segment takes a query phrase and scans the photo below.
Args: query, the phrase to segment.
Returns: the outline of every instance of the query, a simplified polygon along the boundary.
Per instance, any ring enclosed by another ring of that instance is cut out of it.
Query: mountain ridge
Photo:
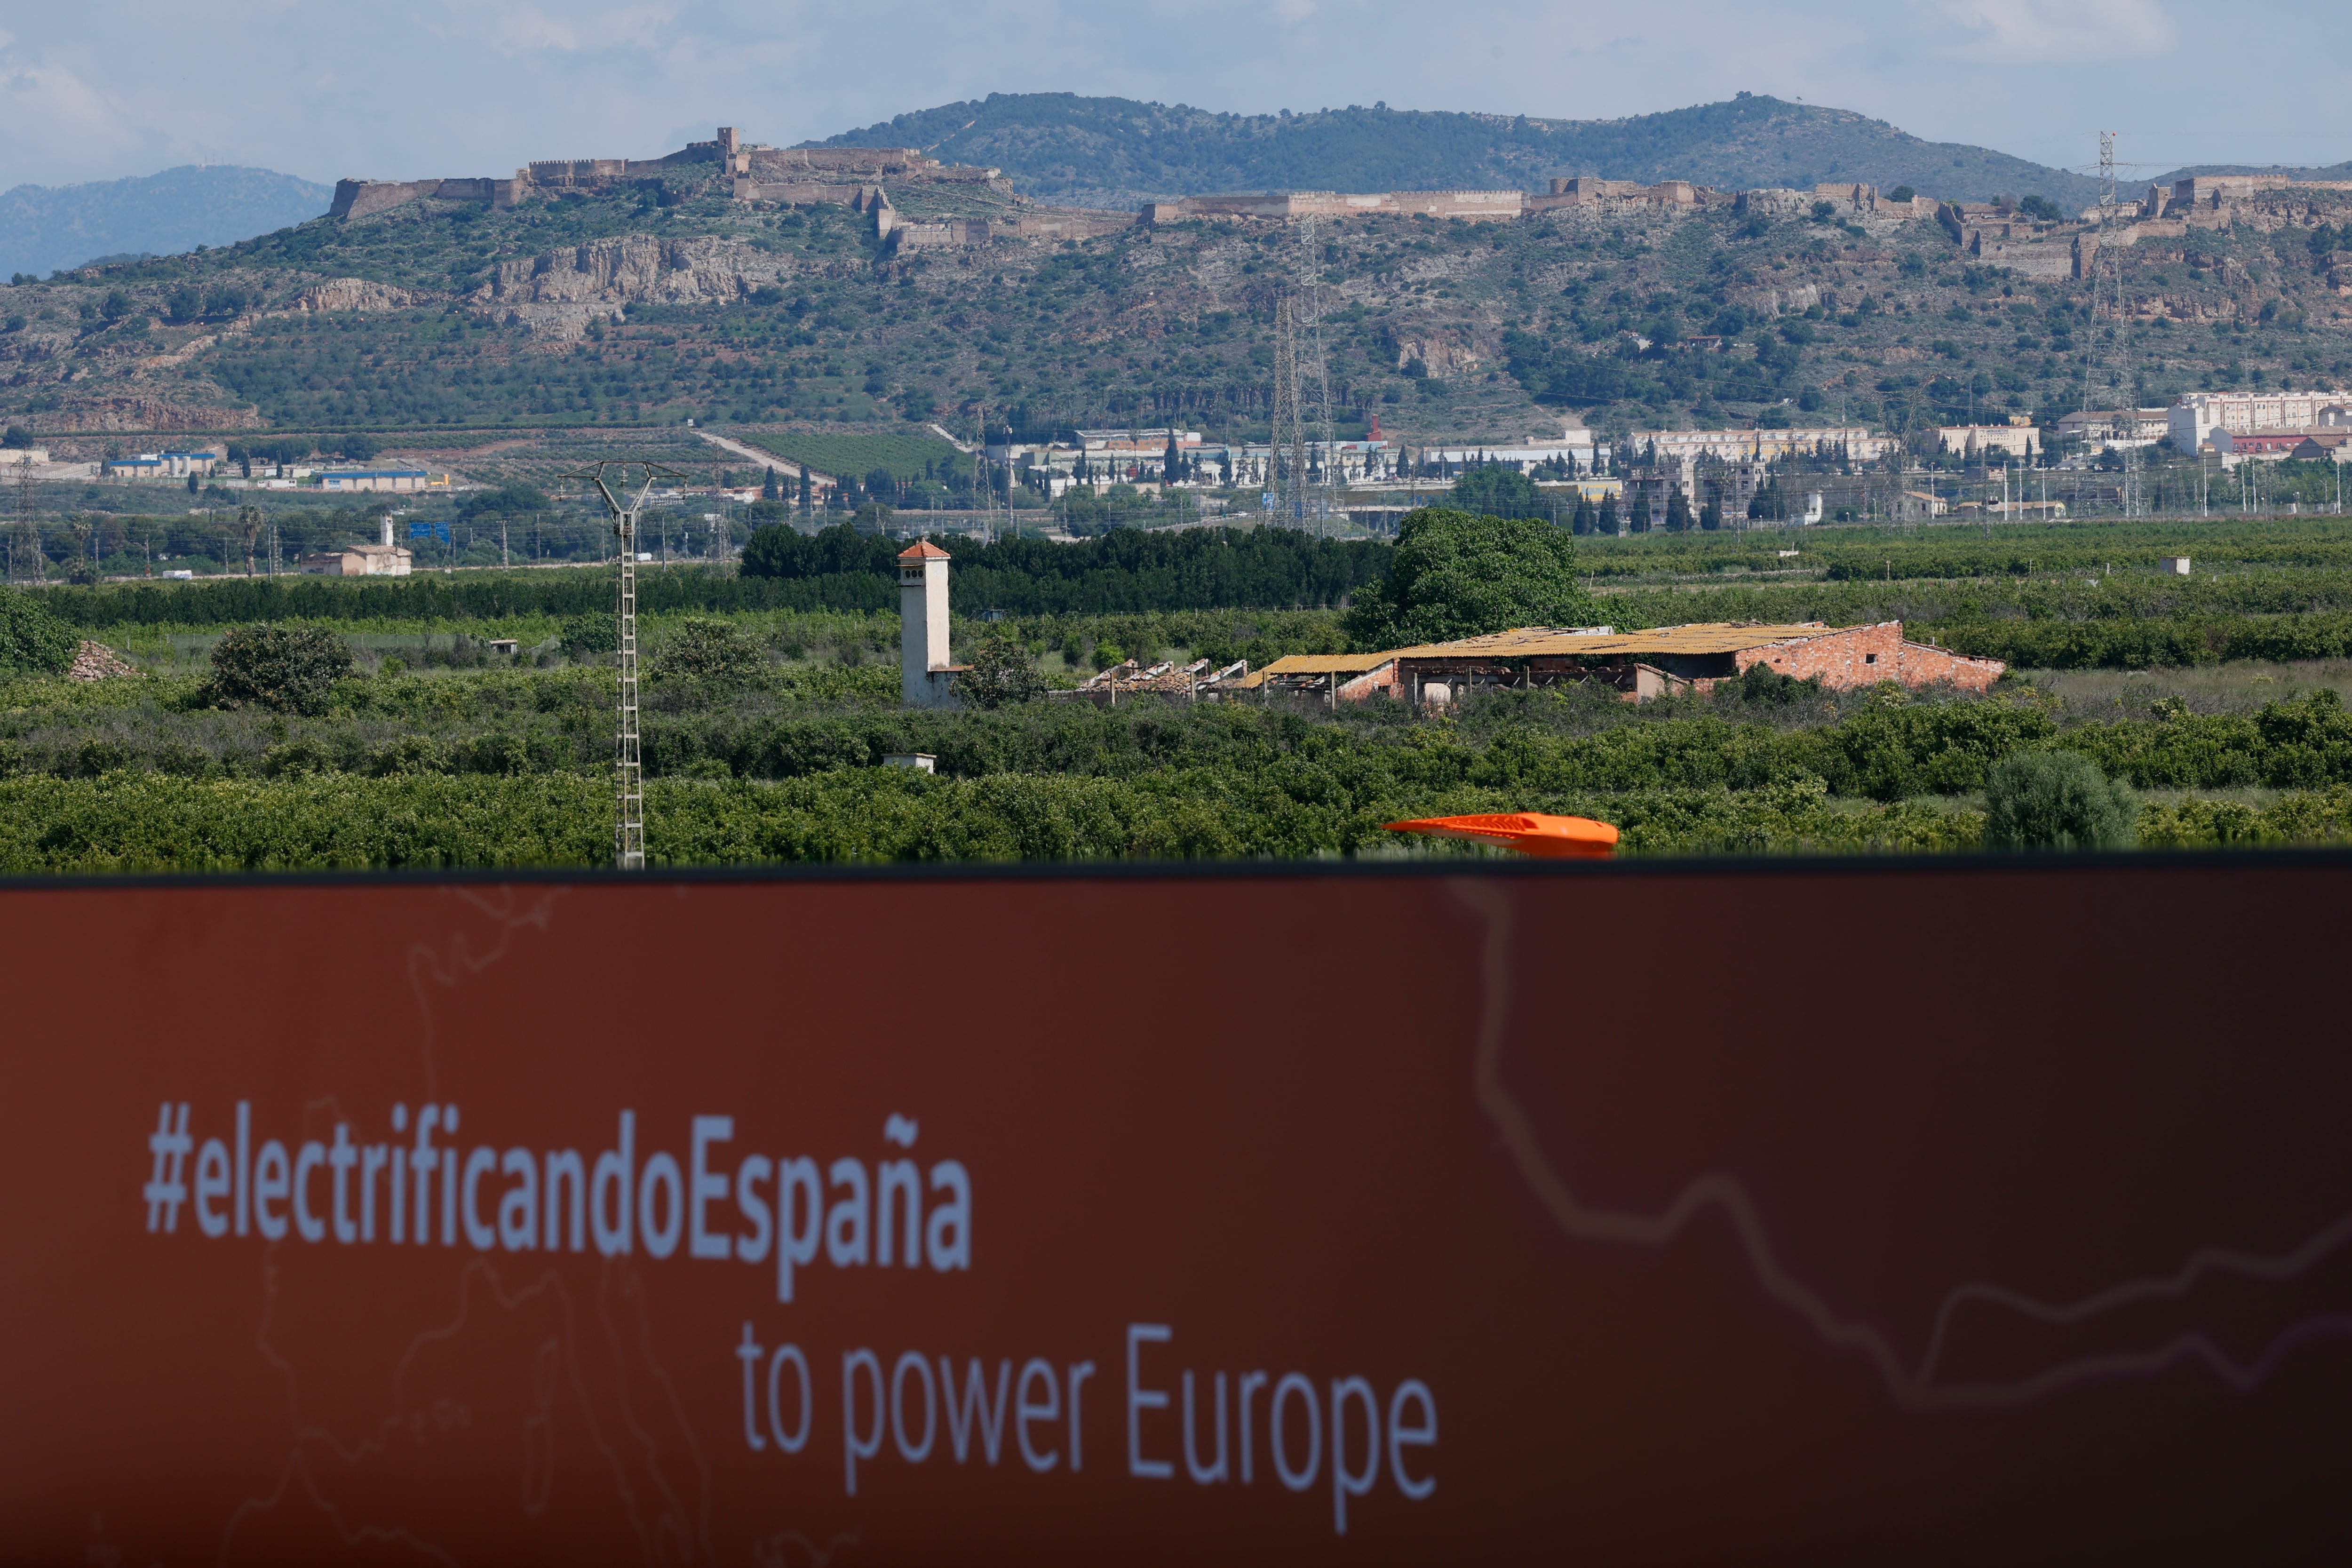
[[[45,274],[106,257],[178,254],[197,246],[218,247],[286,227],[324,214],[331,199],[332,189],[270,170],[231,165],[182,165],[148,175],[52,187],[24,184],[0,193],[0,274]]]
[[[2040,193],[2072,209],[2096,199],[2096,181],[1984,148],[1925,141],[1857,112],[1743,93],[1729,100],[1612,120],[1574,121],[1486,112],[1391,110],[1383,103],[1294,114],[1242,115],[1116,98],[1012,93],[939,106],[803,144],[811,147],[913,145],[948,161],[999,166],[1026,195],[1105,206],[1219,191],[1271,188],[1402,189],[1482,186],[1540,189],[1550,176],[1582,174],[1748,188],[1853,180],[1958,201]]]

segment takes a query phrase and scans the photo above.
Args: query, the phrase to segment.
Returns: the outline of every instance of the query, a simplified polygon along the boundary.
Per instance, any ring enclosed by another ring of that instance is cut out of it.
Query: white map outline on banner
[[[1937,1384],[1936,1378],[1958,1308],[1972,1302],[2001,1307],[2044,1323],[2071,1325],[2128,1304],[2182,1297],[2208,1274],[2230,1274],[2269,1282],[2291,1281],[2352,1239],[2352,1212],[2336,1218],[2289,1252],[2270,1256],[2216,1247],[2197,1247],[2170,1275],[2130,1279],[2071,1303],[2048,1303],[1992,1282],[1972,1281],[1953,1288],[1939,1305],[1927,1351],[1916,1369],[1908,1369],[1884,1333],[1864,1321],[1842,1317],[1823,1296],[1791,1272],[1777,1256],[1755,1202],[1736,1178],[1717,1171],[1695,1176],[1665,1208],[1652,1215],[1612,1211],[1585,1205],[1552,1167],[1530,1121],[1502,1082],[1501,1064],[1511,995],[1512,900],[1506,885],[1461,879],[1452,884],[1457,900],[1486,921],[1482,963],[1483,1002],[1474,1072],[1475,1094],[1522,1174],[1562,1230],[1574,1238],[1663,1248],[1705,1210],[1718,1209],[1729,1223],[1752,1274],[1768,1295],[1802,1318],[1827,1345],[1857,1352],[1874,1367],[1896,1405],[1910,1412],[2020,1408],[2066,1387],[2107,1378],[2154,1375],[2185,1361],[2203,1362],[2226,1385],[2242,1394],[2255,1389],[2297,1343],[2328,1335],[2352,1336],[2352,1313],[2305,1318],[2279,1332],[2258,1356],[2242,1364],[2205,1334],[2187,1331],[2153,1348],[2063,1361],[2029,1378],[2009,1383]]]

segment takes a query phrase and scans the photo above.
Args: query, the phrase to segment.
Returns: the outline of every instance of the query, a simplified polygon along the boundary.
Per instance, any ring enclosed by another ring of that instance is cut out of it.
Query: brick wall
[[[1734,655],[1737,668],[1743,673],[1755,663],[1769,663],[1777,672],[1801,679],[1819,677],[1826,687],[1840,689],[1865,687],[1891,678],[1913,688],[1947,681],[1961,689],[1983,692],[2006,668],[2000,661],[1972,658],[1903,639],[1901,621],[1830,632],[1799,641],[1760,646]]]

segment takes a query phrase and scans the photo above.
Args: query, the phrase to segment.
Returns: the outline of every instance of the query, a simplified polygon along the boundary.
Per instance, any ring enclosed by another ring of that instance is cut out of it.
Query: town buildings
[[[2055,425],[2056,435],[2062,439],[2112,444],[2151,444],[2168,439],[2171,411],[2168,406],[2073,411],[2061,416]]]
[[[185,479],[190,477],[209,478],[218,472],[224,460],[221,453],[210,450],[175,452],[156,452],[108,459],[100,467],[107,477],[126,479]]]
[[[2040,434],[2028,416],[2018,416],[2002,426],[1969,425],[1938,427],[1939,447],[1943,450],[1976,458],[1997,451],[2022,461],[2031,461],[2040,450]]]
[[[2197,453],[2220,430],[2242,435],[2258,431],[2305,430],[2352,426],[2352,397],[2336,391],[2312,390],[2302,392],[2200,392],[2182,395],[2168,412],[2168,435],[2171,447],[2185,455]]]
[[[1900,443],[1895,437],[1873,435],[1866,426],[1843,426],[1813,428],[1772,427],[1632,431],[1627,438],[1623,454],[1624,461],[1650,462],[1706,458],[1727,461],[1744,459],[1772,461],[1792,457],[1838,458],[1856,462],[1874,461],[1896,451]]]
[[[319,475],[321,488],[331,492],[406,492],[447,487],[449,480],[446,474],[436,477],[425,468],[395,468],[326,470]]]

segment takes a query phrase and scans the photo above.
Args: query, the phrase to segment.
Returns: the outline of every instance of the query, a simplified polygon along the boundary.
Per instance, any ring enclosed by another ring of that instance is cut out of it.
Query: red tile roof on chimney
[[[925,560],[932,558],[948,559],[949,552],[924,540],[899,553],[898,559],[901,561],[915,560]]]

